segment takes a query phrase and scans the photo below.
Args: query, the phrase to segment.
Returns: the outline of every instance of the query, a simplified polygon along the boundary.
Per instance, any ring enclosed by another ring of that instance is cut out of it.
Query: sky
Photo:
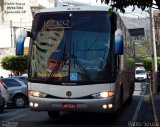
[[[74,1],[79,2],[86,3],[89,4],[87,3],[92,4],[100,3],[100,0],[97,0],[97,3],[96,0],[62,0],[65,1]]]
[[[121,15],[130,17],[139,18],[144,18],[149,16],[148,12],[144,11],[142,13],[141,9],[136,8],[133,12],[132,9],[133,11],[133,7],[129,6],[131,7],[129,7],[125,9],[126,11],[126,13],[125,14],[121,14]],[[80,2],[88,3],[92,5],[103,5],[105,4],[101,4],[101,0],[74,0]]]
[[[144,18],[149,17],[149,16],[148,12],[144,11],[142,13],[141,9],[136,8],[133,12],[132,9],[133,11],[133,7],[129,7],[125,9],[126,11],[126,13],[124,14],[121,13],[122,16],[130,17],[137,18]],[[106,4],[102,4],[101,1],[101,0],[58,0],[61,1],[66,1],[70,2],[72,1],[84,3],[91,5],[100,6],[102,5],[103,6]],[[47,7],[49,6],[52,7],[55,5],[53,4],[49,4],[47,0],[39,0],[37,1]],[[55,0],[51,0],[49,1],[53,1]]]

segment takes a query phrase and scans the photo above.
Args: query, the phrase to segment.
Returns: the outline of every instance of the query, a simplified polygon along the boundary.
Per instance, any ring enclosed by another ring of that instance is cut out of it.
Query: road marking
[[[150,94],[151,98],[150,96],[152,105],[153,114],[154,122],[158,124],[157,125],[159,125],[159,120],[158,122],[157,114],[154,102],[152,90],[151,85],[150,83]],[[157,126],[157,127],[158,127],[159,126]]]
[[[9,119],[5,119],[8,121],[12,121],[23,117],[27,116],[27,114],[23,114],[16,117],[13,117]]]
[[[141,83],[136,83],[135,86],[135,91],[141,91],[142,90],[141,87]]]
[[[140,99],[137,107],[133,117],[132,120],[132,121],[136,121],[139,113],[140,109],[141,106],[143,101],[144,95],[145,92],[144,91]]]
[[[141,91],[143,92],[139,101],[135,112],[133,116],[132,121],[136,121],[138,117],[139,112],[143,101],[145,93],[146,93],[146,86],[144,90],[145,91]]]
[[[9,117],[10,116],[11,117],[16,115],[21,112],[27,111],[29,109],[8,109],[10,110],[6,110],[8,111],[1,114],[0,115],[1,116],[5,117]]]

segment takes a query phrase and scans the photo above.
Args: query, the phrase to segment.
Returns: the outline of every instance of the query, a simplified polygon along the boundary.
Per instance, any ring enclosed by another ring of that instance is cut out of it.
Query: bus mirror
[[[30,32],[26,31],[22,31],[20,35],[18,37],[16,41],[16,55],[23,55],[24,53],[24,46],[25,38],[29,36],[30,36]]]
[[[121,29],[117,29],[115,32],[115,54],[118,55],[122,55],[123,53],[123,31]]]

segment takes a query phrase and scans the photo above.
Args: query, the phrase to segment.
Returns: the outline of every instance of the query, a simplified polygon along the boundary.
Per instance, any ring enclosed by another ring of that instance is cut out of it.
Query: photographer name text
[[[22,14],[26,13],[26,10],[24,9],[26,4],[25,3],[15,2],[5,2],[4,5],[5,10],[4,8],[5,11],[3,12],[6,14],[10,14],[14,13],[15,15],[15,13],[19,14],[22,13]]]

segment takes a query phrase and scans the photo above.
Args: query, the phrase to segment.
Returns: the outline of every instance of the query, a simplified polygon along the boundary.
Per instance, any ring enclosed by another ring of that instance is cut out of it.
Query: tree
[[[21,75],[25,73],[26,73],[27,68],[27,64],[28,56],[26,55],[22,56],[7,56],[3,58],[2,57],[1,63],[1,67],[2,65],[3,69],[11,71],[14,75],[19,76],[17,75]]]
[[[152,58],[150,57],[146,57],[146,59],[145,57],[143,61],[145,69],[148,71],[152,71]],[[160,57],[157,57],[157,62],[158,68],[160,68]],[[159,71],[160,71],[160,70],[159,70]]]
[[[135,50],[136,62],[140,62],[144,60],[143,59],[147,56],[151,56],[148,54],[150,53],[148,49],[147,51],[147,48],[142,44],[135,44]]]
[[[106,4],[111,3],[112,8],[114,8],[118,9],[124,13],[126,11],[124,9],[129,6],[133,6],[135,8],[136,5],[137,7],[143,9],[141,10],[146,10],[144,9],[148,7],[152,7],[154,6],[152,5],[156,5],[158,10],[159,8],[160,10],[160,0],[155,0],[155,4],[153,2],[153,0],[101,0],[101,2],[105,2]]]

